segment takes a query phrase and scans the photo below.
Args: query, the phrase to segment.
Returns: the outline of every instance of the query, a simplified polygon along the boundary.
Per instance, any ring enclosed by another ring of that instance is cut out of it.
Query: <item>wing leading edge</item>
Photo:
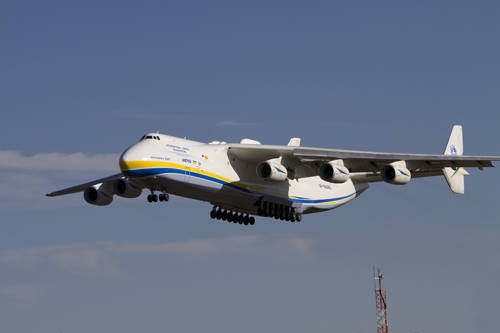
[[[69,194],[85,191],[88,188],[94,185],[102,183],[105,183],[117,180],[124,178],[123,174],[119,173],[114,175],[99,179],[89,182],[75,186],[64,189],[46,194],[46,196],[51,197],[59,196]]]

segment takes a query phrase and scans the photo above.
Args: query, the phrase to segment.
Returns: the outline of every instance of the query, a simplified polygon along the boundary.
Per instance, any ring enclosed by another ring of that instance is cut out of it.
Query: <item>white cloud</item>
[[[263,240],[258,236],[235,236],[231,237],[219,238],[200,240],[191,240],[181,241],[159,244],[132,244],[114,245],[111,247],[114,252],[128,254],[167,254],[190,255],[198,256],[203,255],[227,253],[237,253],[255,248]]]
[[[232,255],[246,254],[251,255],[259,254],[288,255],[310,255],[314,244],[312,240],[304,237],[285,235],[252,235],[248,236],[234,236],[208,239],[188,240],[163,243],[118,243],[112,242],[78,243],[63,245],[50,245],[0,251],[0,264],[30,269],[34,269],[41,265],[51,264],[66,272],[92,274],[108,274],[117,272],[118,270],[114,263],[113,257],[123,255],[177,255],[196,256],[219,255],[223,254]]]
[[[118,162],[119,154],[106,154],[88,155],[81,153],[68,154],[54,153],[41,153],[30,156],[14,151],[0,151],[0,169],[4,169],[0,175],[0,182],[2,190],[0,194],[0,208],[26,207],[26,202],[30,202],[30,208],[44,208],[51,207],[72,206],[82,203],[82,198],[67,198],[63,200],[56,200],[45,197],[45,193],[110,175],[119,172]]]
[[[110,273],[116,271],[110,260],[108,251],[97,244],[91,245],[84,243],[75,243],[66,245],[51,245],[26,248],[12,250],[0,251],[0,263],[26,268],[34,268],[40,265],[53,264],[65,271],[76,273]]]
[[[41,295],[41,292],[39,288],[33,286],[23,285],[8,285],[10,286],[0,287],[0,299],[4,298],[18,302],[26,304],[32,304],[37,303]]]
[[[294,252],[303,255],[310,255],[314,244],[314,240],[302,237],[285,237],[287,238],[280,239],[279,242],[280,245],[284,250]]]
[[[83,153],[64,154],[58,153],[40,153],[30,156],[26,156],[16,151],[0,151],[0,168],[4,168],[20,170],[27,170],[35,172],[40,171],[58,170],[73,171],[117,171],[119,154],[105,154],[87,155]]]

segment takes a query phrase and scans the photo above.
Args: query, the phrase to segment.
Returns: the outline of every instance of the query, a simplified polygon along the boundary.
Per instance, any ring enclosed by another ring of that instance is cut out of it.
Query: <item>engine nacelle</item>
[[[103,184],[98,184],[87,188],[84,192],[84,198],[86,202],[93,205],[104,206],[109,205],[113,200],[113,195],[107,191],[107,186]]]
[[[281,164],[279,159],[273,159],[260,163],[257,167],[256,172],[259,177],[271,181],[282,182],[286,180],[288,176],[288,172],[285,166]]]
[[[321,179],[328,182],[337,183],[344,183],[350,178],[350,174],[348,169],[343,166],[343,161],[330,161],[332,162],[324,163],[319,169],[319,175]]]
[[[126,198],[136,198],[140,196],[142,192],[143,191],[139,188],[138,188],[125,179],[119,179],[113,183],[113,193]]]
[[[406,164],[403,160],[399,162],[395,162],[387,165],[382,168],[381,173],[382,180],[390,184],[397,185],[403,185],[409,183],[411,179],[411,172],[406,168]]]

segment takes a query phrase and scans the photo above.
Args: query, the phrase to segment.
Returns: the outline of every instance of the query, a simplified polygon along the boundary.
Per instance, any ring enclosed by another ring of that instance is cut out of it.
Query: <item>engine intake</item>
[[[330,161],[332,162],[325,163],[320,167],[319,171],[319,175],[321,179],[328,182],[337,183],[344,183],[350,178],[350,174],[348,169],[343,166],[343,161]]]
[[[143,191],[139,188],[138,188],[125,179],[120,179],[113,183],[113,193],[114,193],[122,197],[129,198],[136,198],[140,196],[142,192]]]
[[[390,184],[397,185],[404,185],[410,182],[411,178],[411,173],[406,167],[406,163],[402,162],[395,162],[387,165],[382,168],[381,173],[382,180]]]
[[[278,159],[273,159],[260,163],[257,167],[256,172],[259,177],[271,181],[282,182],[286,180],[288,176],[288,172],[286,167],[282,165]]]
[[[113,200],[113,195],[108,192],[104,184],[98,184],[87,188],[84,192],[84,198],[87,203],[94,205],[101,206],[105,206],[110,204]]]

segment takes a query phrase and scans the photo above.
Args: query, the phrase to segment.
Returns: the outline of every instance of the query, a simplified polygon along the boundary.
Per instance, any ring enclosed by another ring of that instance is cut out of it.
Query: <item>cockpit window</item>
[[[159,140],[160,140],[160,137],[158,136],[157,136],[146,135],[142,136],[140,140],[150,139]]]

